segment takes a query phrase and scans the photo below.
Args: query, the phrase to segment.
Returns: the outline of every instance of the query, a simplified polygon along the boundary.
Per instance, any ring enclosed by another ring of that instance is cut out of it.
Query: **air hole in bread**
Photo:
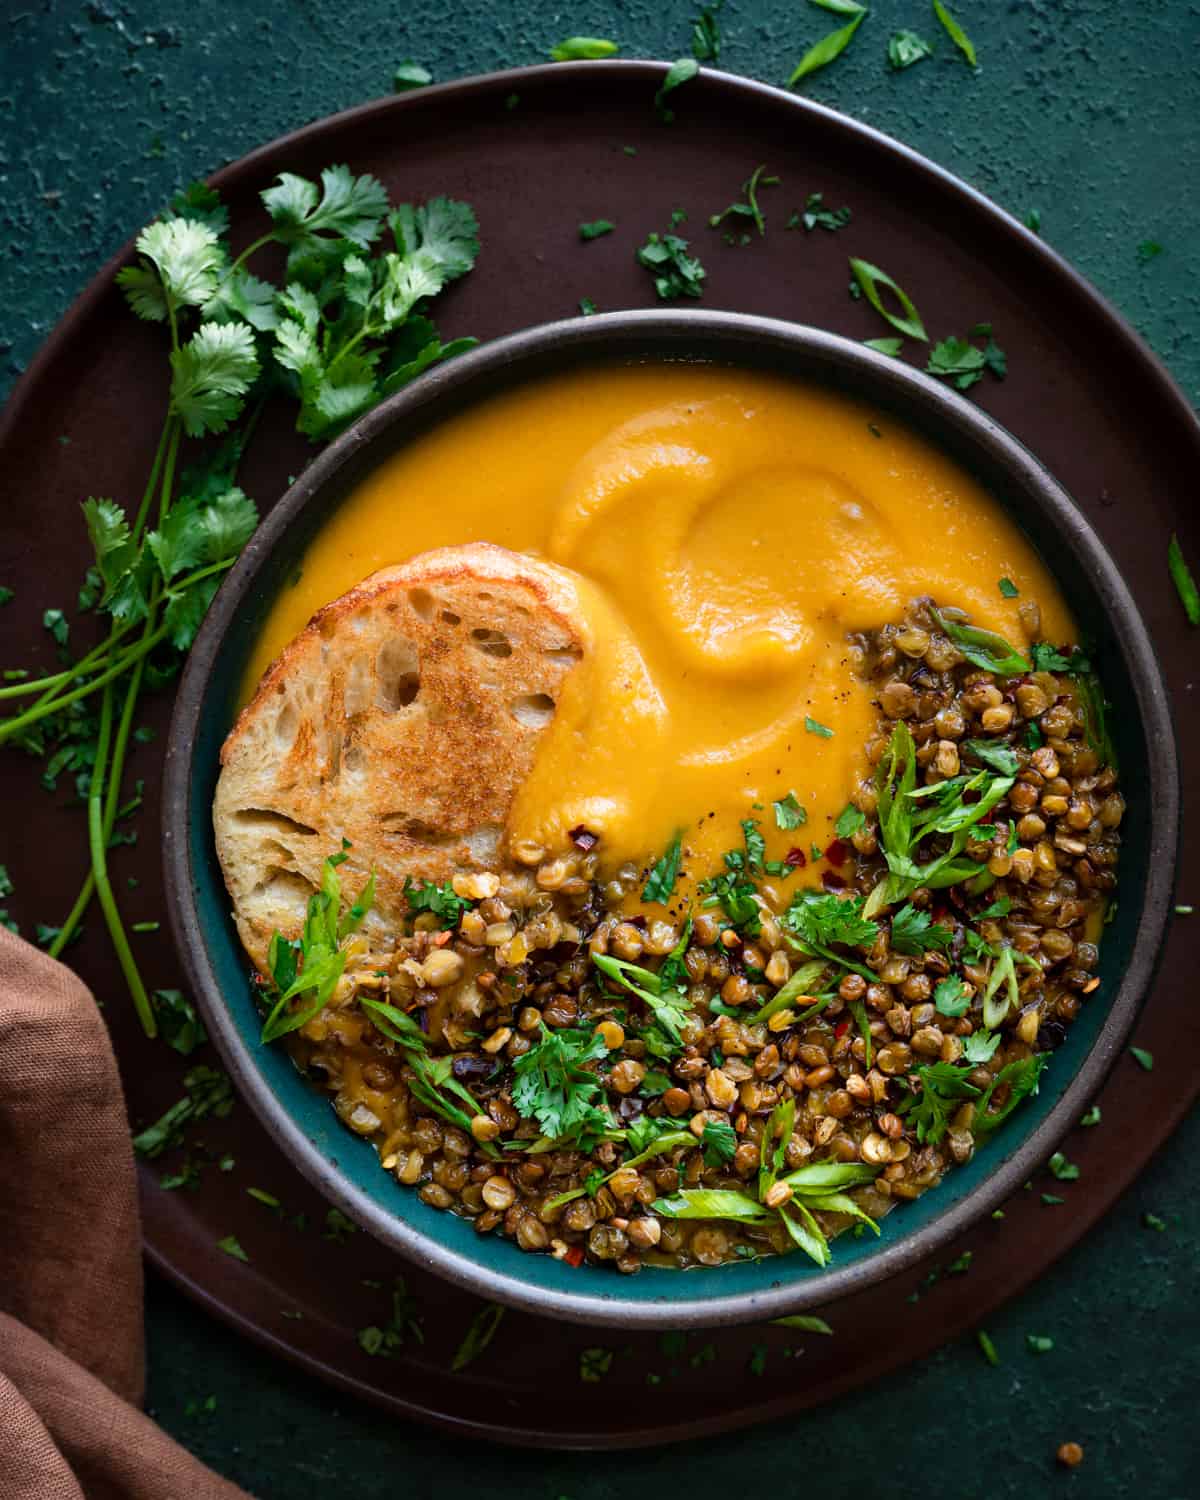
[[[281,748],[287,749],[294,743],[299,725],[299,714],[294,704],[289,701],[284,704],[276,719],[275,726],[275,742]]]
[[[432,595],[425,589],[415,588],[408,591],[408,600],[413,610],[423,621],[431,621],[435,607],[435,601]]]
[[[479,627],[471,631],[472,639],[476,642],[478,649],[489,656],[505,658],[512,655],[512,645],[506,636],[501,632],[489,628]]]
[[[356,655],[351,661],[346,673],[343,695],[343,711],[346,718],[352,718],[368,711],[371,705],[372,687],[372,675],[370,658],[366,655]]]
[[[486,591],[481,591],[477,593],[476,598],[482,602],[492,602],[495,596],[491,593]]]
[[[555,711],[555,702],[548,694],[521,694],[510,703],[510,711],[515,719],[525,727],[533,729],[541,729],[550,723]]]
[[[297,922],[303,919],[309,899],[315,891],[310,882],[295,872],[273,867],[265,871],[266,878],[255,886],[253,896],[255,903],[260,902],[270,910],[270,920],[279,926],[280,909],[291,909]]]
[[[575,645],[569,644],[564,646],[547,649],[544,654],[551,661],[568,667],[578,663],[582,656],[582,649]]]
[[[362,769],[363,763],[363,752],[359,746],[353,745],[344,752],[342,764],[345,771],[352,774]]]
[[[458,626],[461,622],[461,616],[450,610],[443,610],[441,613],[441,620],[445,623],[452,626]]]
[[[235,821],[241,826],[258,831],[272,829],[281,834],[303,837],[315,836],[318,830],[271,809],[245,808],[237,811],[234,815]]]
[[[415,647],[403,638],[394,637],[385,641],[379,649],[376,659],[376,694],[379,705],[386,710],[394,711],[410,706],[418,695],[420,687],[419,662]]]

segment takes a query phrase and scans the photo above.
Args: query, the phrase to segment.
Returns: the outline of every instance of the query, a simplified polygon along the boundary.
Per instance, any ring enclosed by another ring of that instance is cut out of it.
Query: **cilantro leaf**
[[[952,946],[954,936],[952,930],[940,924],[934,923],[930,913],[906,903],[892,916],[891,947],[896,952],[910,956],[919,956],[930,950],[945,952]]]
[[[765,841],[756,819],[746,819],[741,822],[745,844],[745,869],[750,873],[762,874],[765,855]]]
[[[1001,1043],[1001,1036],[999,1032],[977,1031],[963,1039],[963,1057],[966,1062],[975,1065],[989,1062]]]
[[[590,241],[608,234],[614,231],[616,226],[613,222],[606,219],[599,219],[594,221],[581,222],[578,227],[579,238],[583,241]]]
[[[175,218],[148,225],[138,237],[134,245],[142,259],[140,264],[123,268],[115,277],[135,314],[145,320],[163,321],[178,308],[186,306],[203,306],[215,292],[223,257],[217,233],[207,224],[185,218]]]
[[[1049,1052],[1034,1055],[1007,1065],[995,1076],[978,1103],[973,1128],[975,1135],[986,1135],[1003,1123],[1026,1097],[1037,1093],[1041,1074],[1050,1059]],[[989,1105],[993,1097],[1002,1086],[1008,1086],[1008,1098],[997,1110],[989,1112]]]
[[[432,84],[433,76],[429,70],[410,59],[406,59],[395,67],[393,77],[393,92],[400,93]]]
[[[904,29],[894,33],[888,43],[887,53],[889,65],[895,71],[903,70],[932,55],[933,49],[930,43],[911,30]]]
[[[401,205],[388,216],[388,224],[401,254],[410,258],[419,252],[439,270],[442,284],[462,276],[472,268],[479,253],[479,231],[476,216],[469,204],[444,197],[436,197],[419,206]]]
[[[985,765],[1003,775],[1015,776],[1021,767],[1017,753],[1007,746],[993,741],[972,739],[963,742],[963,747]]]
[[[914,1079],[920,1086],[897,1109],[914,1128],[920,1144],[937,1144],[945,1135],[951,1117],[963,1101],[980,1097],[980,1090],[969,1082],[965,1071],[952,1063],[938,1062],[917,1067],[908,1079],[910,1088]]]
[[[319,185],[295,174],[281,173],[276,184],[260,193],[261,199],[274,224],[274,237],[293,252],[326,249],[328,238],[342,238],[363,249],[377,237],[387,208],[387,194],[381,183],[370,175],[354,176],[345,165],[336,165],[322,170]]]
[[[848,804],[836,821],[835,830],[839,839],[849,839],[866,825],[866,816],[852,804]]]
[[[985,368],[984,353],[967,340],[959,337],[950,337],[933,346],[926,368],[927,372],[944,379],[952,380],[958,390],[966,390],[981,379]]]
[[[1077,647],[1072,648],[1069,655],[1065,655],[1049,642],[1038,642],[1030,649],[1034,670],[1074,675],[1088,673],[1091,669],[1090,662],[1086,654]]]
[[[833,738],[834,732],[832,729],[809,716],[805,716],[805,731],[822,738]]]
[[[242,323],[202,323],[189,341],[171,353],[171,405],[190,436],[222,432],[241,412],[244,397],[259,370],[252,328]]]
[[[704,904],[707,908],[719,904],[730,923],[738,932],[748,936],[757,936],[761,929],[761,918],[756,889],[753,883],[746,880],[736,871],[731,870],[703,882],[702,887],[706,897]]]
[[[727,1120],[705,1120],[701,1141],[706,1165],[716,1167],[732,1160],[737,1146],[737,1138],[733,1128]]]
[[[719,25],[716,16],[724,0],[716,0],[715,4],[704,6],[699,17],[692,22],[692,49],[694,57],[699,61],[717,63],[719,59],[721,40]]]
[[[665,906],[669,904],[680,870],[682,859],[682,832],[680,832],[652,868],[642,893],[643,902],[661,904]]]
[[[513,1061],[514,1082],[512,1101],[523,1117],[536,1120],[543,1133],[551,1140],[579,1142],[610,1127],[609,1112],[600,1106],[601,1088],[594,1072],[587,1065],[605,1057],[607,1048],[601,1034],[567,1028],[551,1031],[543,1025],[539,1041]]]
[[[228,230],[228,214],[222,205],[218,192],[202,181],[194,181],[173,195],[168,206],[172,217],[193,221],[206,226],[219,236]]]
[[[172,1048],[183,1056],[187,1056],[207,1040],[207,1033],[192,1002],[179,990],[164,989],[154,991],[155,1010],[161,1036]]]
[[[808,195],[803,213],[793,213],[785,227],[792,229],[803,227],[807,233],[819,228],[829,232],[836,232],[849,223],[852,216],[850,208],[845,206],[835,210],[824,208],[824,195],[820,191]]]
[[[807,811],[798,801],[794,792],[790,790],[785,797],[774,801],[773,806],[776,825],[780,830],[791,831],[805,824],[807,820]]]
[[[796,894],[783,917],[784,924],[808,944],[827,947],[835,943],[853,947],[869,946],[878,936],[878,924],[863,917],[863,899],[854,896],[844,897],[834,893],[820,893],[805,889]]]
[[[962,979],[952,975],[941,979],[934,990],[934,999],[936,1010],[941,1014],[954,1019],[964,1015],[970,1007],[970,995]]]

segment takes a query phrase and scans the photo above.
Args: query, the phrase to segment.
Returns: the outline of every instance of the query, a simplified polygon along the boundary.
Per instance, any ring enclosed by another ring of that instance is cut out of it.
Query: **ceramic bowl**
[[[264,521],[223,584],[196,639],[181,683],[168,745],[164,799],[165,877],[172,927],[205,1023],[238,1089],[284,1152],[325,1196],[384,1244],[483,1297],[568,1319],[612,1325],[671,1328],[763,1320],[815,1307],[902,1271],[940,1248],[998,1206],[1043,1164],[1091,1101],[1129,1033],[1151,980],[1170,910],[1179,818],[1178,774],[1168,698],[1147,632],[1116,565],[1065,491],[1021,444],[971,402],[899,361],[837,336],[799,325],[736,314],[690,310],[615,313],[540,326],[495,341],[432,371],[366,415],[311,464]],[[211,817],[220,748],[233,720],[239,683],[263,620],[307,546],[346,496],[391,453],[461,409],[524,381],[586,365],[656,361],[697,361],[766,370],[835,388],[895,413],[974,474],[1022,528],[1052,570],[1088,641],[1113,707],[1110,720],[1127,800],[1118,907],[1101,945],[1100,985],[1043,1075],[1041,1089],[975,1158],[930,1192],[885,1217],[880,1238],[843,1236],[834,1242],[832,1265],[820,1270],[801,1254],[682,1272],[648,1269],[633,1277],[520,1252],[509,1239],[477,1235],[468,1221],[431,1208],[381,1170],[374,1149],[341,1126],[327,1100],[300,1077],[283,1048],[259,1045],[260,1021],[215,853]]]

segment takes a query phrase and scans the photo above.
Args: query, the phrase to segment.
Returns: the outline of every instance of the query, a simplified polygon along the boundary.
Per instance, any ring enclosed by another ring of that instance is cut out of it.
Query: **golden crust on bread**
[[[217,849],[242,943],[262,970],[273,931],[298,935],[308,898],[320,883],[323,861],[350,842],[342,885],[352,895],[375,870],[377,899],[366,929],[386,944],[407,911],[405,876],[442,882],[461,872],[497,867],[510,809],[554,710],[563,679],[581,657],[585,641],[582,611],[570,573],[550,564],[483,543],[432,551],[377,573],[320,611],[268,670],[224,744],[213,812]]]

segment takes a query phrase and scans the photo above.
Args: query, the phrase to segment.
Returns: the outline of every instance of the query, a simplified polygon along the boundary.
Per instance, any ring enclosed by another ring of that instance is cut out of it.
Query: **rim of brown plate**
[[[1192,440],[1200,445],[1200,421],[1161,361],[1127,320],[1070,263],[982,193],[906,145],[838,111],[765,83],[705,68],[701,73],[710,89],[717,88],[817,119],[873,147],[900,157],[909,171],[963,200],[1009,243],[1018,243],[1023,254],[1036,256],[1067,290],[1135,356],[1166,415],[1192,432]],[[605,70],[611,74],[642,76],[649,82],[659,80],[668,65],[654,60],[626,60],[542,65],[479,75],[438,85],[401,97],[376,99],[326,117],[276,138],[214,174],[210,179],[218,188],[238,184],[257,170],[264,159],[319,138],[329,130],[423,107],[429,98],[456,95],[464,98],[512,88],[519,83],[531,89],[550,76]],[[5,441],[24,418],[26,404],[46,372],[65,354],[78,329],[111,291],[112,272],[130,257],[132,237],[92,278],[69,308],[16,383],[0,414],[0,441]],[[231,1309],[179,1268],[154,1244],[145,1246],[151,1262],[179,1286],[267,1347],[286,1351],[298,1362],[348,1389],[362,1391],[361,1384],[301,1349],[285,1345]],[[1182,1096],[1165,1118],[1164,1140],[1190,1106]]]

